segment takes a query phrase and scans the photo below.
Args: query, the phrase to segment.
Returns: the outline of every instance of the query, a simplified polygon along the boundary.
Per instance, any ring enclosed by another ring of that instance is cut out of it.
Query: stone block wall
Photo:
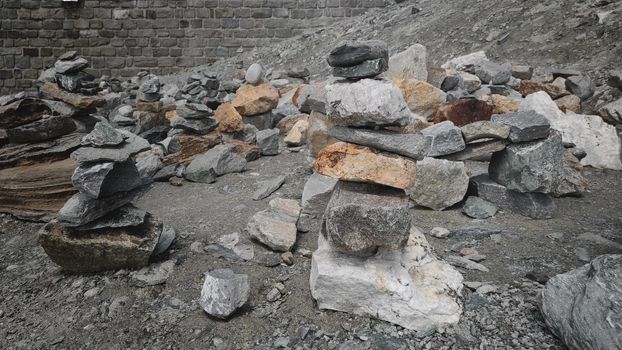
[[[209,63],[219,58],[231,56],[239,52],[299,34],[306,29],[325,24],[346,17],[355,16],[373,8],[384,8],[391,0],[99,0],[80,0],[77,4],[54,0],[0,0],[0,94],[30,89],[41,70],[52,65],[60,54],[68,50],[76,50],[91,62],[91,67],[100,73],[120,77],[129,77],[144,69],[160,74],[168,74],[180,69]]]

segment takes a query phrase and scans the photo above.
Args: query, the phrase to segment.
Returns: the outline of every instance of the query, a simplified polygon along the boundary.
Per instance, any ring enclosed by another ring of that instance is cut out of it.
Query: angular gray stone
[[[510,134],[510,126],[490,121],[479,121],[462,126],[461,129],[464,139],[468,143],[475,140],[490,138],[499,139],[507,139]],[[494,119],[496,116],[493,116]]]
[[[146,179],[150,179],[164,166],[160,156],[152,153],[138,161],[136,165],[141,178]]]
[[[127,160],[132,156],[140,152],[151,149],[148,141],[128,131],[119,129],[118,131],[125,137],[125,142],[117,146],[101,148],[102,147],[82,147],[78,149],[71,154],[71,158],[81,162],[122,162]]]
[[[134,108],[129,105],[121,105],[111,111],[108,117],[111,122],[119,126],[123,126],[134,125],[136,124],[136,120],[133,116]]]
[[[553,199],[550,195],[541,193],[523,193],[509,190],[504,186],[495,182],[486,174],[482,174],[471,178],[470,182],[476,194],[481,198],[489,202],[496,204],[500,209],[505,210],[534,219],[549,219],[555,217],[557,211],[557,207]]]
[[[378,185],[339,181],[336,186],[326,209],[322,233],[336,250],[343,253],[359,256],[369,256],[374,254],[380,246],[398,250],[403,247],[408,239],[411,221],[408,211],[408,199],[403,190]]]
[[[475,74],[483,83],[495,85],[499,85],[507,83],[511,77],[511,65],[506,63],[502,65],[489,61],[485,60],[478,63],[475,67]]]
[[[394,153],[418,160],[423,159],[428,153],[431,146],[432,138],[426,137],[420,133],[410,134],[401,134],[385,131],[380,131],[342,127],[338,127],[340,126],[329,129],[329,135],[340,140]]]
[[[110,125],[107,121],[101,121],[95,124],[93,131],[88,134],[82,138],[81,143],[84,146],[104,147],[109,146],[115,146],[119,145],[124,142],[125,138],[123,134]]]
[[[43,118],[33,122],[8,129],[6,129],[8,140],[12,143],[30,143],[48,140],[57,138],[61,136],[66,135],[76,130],[76,126],[74,122],[71,118],[60,116],[53,116],[45,115]]]
[[[619,125],[622,124],[622,98],[607,104],[600,108],[598,112],[601,117],[608,122],[615,125]]]
[[[457,323],[462,313],[462,304],[459,297],[463,287],[461,274],[444,262],[438,259],[431,253],[431,249],[424,236],[417,230],[413,228],[406,246],[398,250],[380,248],[377,254],[364,260],[335,250],[320,234],[318,241],[318,249],[313,253],[310,280],[311,293],[320,309],[329,309],[372,317],[397,324],[408,329],[422,331]]]
[[[207,106],[203,104],[189,103],[185,103],[185,104],[177,106],[175,110],[178,116],[185,119],[204,119],[209,117],[213,115],[213,111]]]
[[[56,73],[65,74],[76,72],[82,70],[88,66],[88,61],[82,57],[78,57],[70,60],[60,60],[56,62],[54,66]]]
[[[268,197],[282,186],[285,181],[286,177],[282,175],[273,178],[269,180],[260,182],[256,190],[253,195],[253,200],[260,200]]]
[[[245,75],[245,79],[247,83],[252,84],[256,84],[262,81],[262,80],[264,76],[263,67],[258,63],[252,63],[247,70]]]
[[[582,101],[587,99],[594,95],[595,89],[594,83],[592,81],[589,77],[582,75],[575,75],[567,78],[565,84],[567,90],[573,94],[581,98]]]
[[[137,226],[143,223],[147,214],[145,210],[138,208],[131,204],[127,204],[119,208],[100,218],[85,225],[73,228],[78,231],[89,231],[104,228],[115,228],[133,226]]]
[[[338,44],[330,53],[327,60],[329,65],[332,67],[350,67],[362,63],[366,61],[384,58],[387,63],[389,59],[387,43],[377,40],[372,40],[368,41],[360,41],[356,42],[350,41],[345,41]]]
[[[172,244],[176,237],[176,231],[171,227],[164,225],[163,227],[157,243],[153,250],[151,256],[156,257],[162,254],[168,250]]]
[[[497,115],[492,115],[491,122],[508,126],[510,127],[509,140],[514,143],[531,141],[546,138],[549,134],[551,127],[549,122],[546,117],[534,111],[524,111],[520,112],[508,113]]]
[[[512,76],[518,79],[525,80],[530,80],[532,77],[534,71],[533,67],[524,65],[513,65],[511,70]]]
[[[326,85],[327,111],[329,119],[337,125],[358,127],[387,126],[405,126],[410,121],[411,113],[399,88],[390,81],[381,80],[364,79],[356,82],[348,82],[338,81]]]
[[[333,76],[346,78],[350,79],[354,79],[371,78],[376,76],[384,72],[388,69],[388,59],[382,58],[372,60],[368,60],[353,66],[347,67],[334,67],[332,72]]]
[[[232,269],[218,269],[204,274],[205,278],[201,293],[200,304],[204,311],[211,316],[223,319],[230,317],[236,310],[245,304],[248,300],[250,292],[250,287],[247,274],[236,274]]]
[[[461,201],[464,197],[468,189],[469,177],[464,163],[426,157],[421,161],[417,162],[417,174],[414,186],[406,190],[410,197],[419,205],[436,210],[442,210],[451,206]]]
[[[234,151],[235,146],[230,144],[222,144],[214,147],[203,154],[197,157],[189,164],[185,170],[184,176],[188,181],[208,183],[214,182],[216,177],[229,173],[246,171],[247,161],[236,153]]]
[[[296,226],[300,213],[300,207],[297,201],[289,199],[276,198],[271,200],[267,209],[256,213],[250,220],[247,225],[247,230],[250,236],[274,250],[283,252],[288,251],[292,248],[296,241],[296,236],[297,230]]]
[[[130,283],[139,287],[143,287],[154,286],[164,284],[173,272],[177,261],[174,259],[150,265],[131,273],[131,279]]]
[[[554,277],[549,280],[542,292],[540,308],[545,321],[554,334],[560,338],[570,350],[591,350],[622,349],[622,321],[619,316],[622,312],[622,255],[601,255],[582,267]]]
[[[421,131],[423,135],[431,139],[431,145],[428,154],[429,157],[433,157],[451,154],[461,151],[465,149],[465,143],[460,128],[456,127],[451,121],[445,121],[426,128]]]
[[[256,145],[261,149],[262,155],[275,155],[279,154],[279,134],[280,132],[278,128],[261,130],[256,132]]]
[[[337,179],[317,173],[313,173],[306,182],[303,190],[301,203],[302,213],[312,215],[320,215],[324,213],[333,191],[338,181]]]
[[[461,211],[466,215],[472,218],[479,219],[485,219],[491,217],[495,215],[498,209],[494,204],[487,201],[481,198],[473,196],[469,196],[466,201]]]
[[[75,170],[72,179],[72,183],[78,190],[92,198],[106,197],[118,192],[124,192],[129,191],[141,185],[142,183],[140,175],[134,162],[130,160],[119,163],[114,163],[110,162],[93,164],[91,163],[83,163]]]
[[[66,90],[71,92],[75,92],[79,90],[86,83],[91,82],[95,79],[92,75],[82,71],[68,74],[61,74],[57,73],[55,76],[55,80],[60,87]]]
[[[581,174],[580,169],[577,169],[575,164],[570,164],[566,158],[561,136],[558,132],[553,131],[548,138],[525,143],[508,145],[503,151],[493,154],[489,167],[489,176],[495,181],[513,190],[520,192],[535,192],[552,194],[556,196],[585,192],[587,185],[587,181]]]
[[[462,268],[469,270],[476,270],[484,272],[489,272],[489,269],[483,265],[463,257],[457,256],[449,256],[444,259],[449,263],[454,266]]]
[[[121,192],[105,198],[94,199],[83,193],[77,193],[68,200],[58,213],[58,220],[61,225],[67,227],[72,227],[81,226],[100,218],[114,210],[123,206],[131,202],[141,196],[147,190],[143,187],[129,192]]]
[[[175,129],[187,130],[201,135],[204,135],[217,128],[219,123],[216,119],[210,118],[209,117],[201,119],[186,119],[179,116],[175,116],[170,122],[171,127]]]

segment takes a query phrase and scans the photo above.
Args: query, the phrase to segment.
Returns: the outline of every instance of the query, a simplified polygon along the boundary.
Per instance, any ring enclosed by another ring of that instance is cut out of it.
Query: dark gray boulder
[[[345,41],[338,44],[330,53],[327,60],[329,65],[332,67],[351,67],[367,61],[384,58],[388,62],[389,57],[387,44],[378,40],[371,40],[369,41],[360,41],[356,42],[350,41]]]
[[[256,144],[261,150],[262,155],[275,155],[279,154],[279,129],[275,128],[276,129],[270,129],[260,130],[256,132]]]
[[[119,192],[126,192],[142,185],[141,177],[134,162],[130,160],[119,163],[114,163],[110,162],[93,164],[91,163],[83,163],[75,170],[72,178],[72,182],[75,187],[85,194],[93,198],[106,197]]]
[[[72,158],[80,162],[122,162],[127,160],[138,153],[147,150],[151,148],[148,141],[128,131],[119,129],[118,132],[122,133],[125,140],[125,142],[117,146],[99,147],[82,147],[78,149],[71,154]]]
[[[209,183],[214,182],[216,177],[229,173],[246,171],[247,162],[244,158],[234,152],[235,146],[230,144],[222,144],[214,147],[203,154],[195,158],[188,166],[185,171],[184,176],[187,180],[195,182]]]
[[[443,156],[461,151],[465,149],[465,142],[462,135],[461,129],[457,127],[450,121],[444,121],[423,129],[421,133],[426,137],[431,139],[431,146],[428,156],[431,157]]]
[[[510,127],[509,140],[514,143],[531,141],[546,138],[549,134],[550,128],[550,124],[546,117],[534,111],[521,111],[523,112],[508,113],[497,115],[493,115],[491,119],[493,123],[501,124]]]
[[[82,139],[81,144],[85,146],[103,147],[108,146],[116,146],[124,142],[125,138],[123,134],[115,129],[115,128],[106,121],[100,121],[95,125],[93,130]]]

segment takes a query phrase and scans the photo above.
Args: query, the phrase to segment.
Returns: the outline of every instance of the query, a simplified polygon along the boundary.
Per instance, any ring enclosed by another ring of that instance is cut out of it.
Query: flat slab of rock
[[[493,116],[491,120],[492,122],[510,127],[509,140],[514,143],[531,141],[539,139],[546,138],[549,134],[550,128],[550,124],[544,116],[534,111],[507,113]]]
[[[485,120],[490,120],[492,113],[492,107],[487,102],[476,99],[459,99],[461,100],[454,101],[439,107],[436,112],[433,118],[435,123],[440,123],[444,121],[450,121],[455,125],[459,127],[475,122]]]
[[[76,130],[76,126],[74,122],[71,118],[60,116],[52,116],[46,115],[40,119],[31,123],[25,124],[6,130],[8,140],[12,143],[25,143],[38,142],[56,138],[71,133]]]
[[[472,160],[479,161],[489,161],[493,153],[502,151],[510,141],[504,140],[491,140],[489,141],[484,141],[467,144],[464,150],[441,157],[443,159],[458,161]]]
[[[535,192],[552,194],[558,196],[583,192],[587,189],[587,181],[581,174],[581,166],[577,169],[575,164],[571,164],[566,158],[561,136],[558,132],[552,132],[548,138],[525,143],[508,145],[503,151],[493,154],[489,167],[489,174],[492,179],[508,188],[520,192]]]
[[[82,145],[87,146],[101,147],[112,146],[116,146],[124,142],[125,138],[123,134],[110,125],[108,122],[103,121],[97,123],[92,131],[84,137],[81,141]]]
[[[464,163],[427,157],[417,163],[417,178],[413,185],[405,190],[418,205],[437,210],[442,210],[451,206],[461,201],[464,197],[467,191],[469,182],[469,177]]]
[[[334,127],[329,130],[329,135],[339,140],[364,146],[368,146],[380,150],[394,153],[418,160],[423,159],[429,152],[431,145],[432,139],[424,136],[420,133],[410,134],[400,134],[392,132],[350,128],[346,127]]]
[[[140,152],[151,149],[149,142],[141,137],[134,134],[128,131],[122,130],[118,130],[126,139],[124,143],[114,147],[82,147],[72,153],[71,158],[81,162],[123,162],[127,160],[132,156]]]
[[[466,146],[460,128],[456,127],[451,121],[445,121],[426,128],[421,131],[424,136],[431,139],[430,151],[428,152],[428,156],[433,157],[446,155],[458,152],[464,150]]]
[[[268,83],[258,85],[250,85],[246,84],[241,86],[236,92],[235,97],[231,103],[239,113],[241,116],[251,116],[268,112],[277,107],[279,100],[279,93]]]
[[[54,83],[47,82],[39,88],[40,92],[64,102],[77,108],[82,109],[90,109],[103,106],[106,102],[104,98],[100,96],[86,96],[74,93],[68,92],[63,90]]]
[[[462,306],[457,296],[461,294],[462,287],[462,276],[449,265],[437,259],[430,253],[431,249],[421,233],[413,229],[405,247],[399,250],[380,249],[377,254],[364,260],[358,257],[338,252],[320,235],[318,242],[318,249],[313,253],[310,280],[311,293],[320,309],[328,309],[373,317],[393,323],[412,330],[424,330],[445,325],[457,323],[462,312]]]
[[[148,214],[144,223],[136,227],[108,228],[92,231],[81,232],[77,234],[72,230],[61,226],[58,222],[54,221],[44,226],[39,234],[39,241],[48,256],[65,270],[76,272],[95,272],[108,270],[129,269],[141,268],[148,265],[150,257],[162,231],[162,223]]]
[[[198,135],[186,133],[178,134],[172,137],[171,141],[168,148],[169,154],[163,158],[164,165],[179,164],[187,165],[198,156],[206,152],[213,147],[221,143],[222,139],[221,134],[217,132],[212,132],[206,135]]]
[[[336,186],[326,209],[322,233],[336,250],[347,254],[359,256],[369,256],[374,254],[379,247],[385,247],[398,250],[403,247],[408,239],[411,221],[408,211],[408,198],[403,190],[379,185],[339,181]]]
[[[482,174],[471,178],[470,182],[479,197],[498,206],[500,209],[535,219],[549,219],[555,217],[557,211],[557,207],[551,195],[540,193],[523,193],[509,190],[504,186],[495,182],[486,174]]]
[[[65,227],[74,227],[84,225],[102,217],[110,212],[127,204],[138,198],[145,192],[146,188],[139,188],[129,192],[121,192],[105,198],[95,199],[83,193],[78,193],[71,197],[60,210],[58,214],[58,221]]]
[[[460,128],[462,132],[465,141],[468,143],[476,140],[489,138],[498,139],[508,139],[510,132],[510,126],[494,122],[495,115],[492,118],[493,121],[480,121],[468,124]]]
[[[223,319],[225,319],[232,315],[236,310],[245,304],[248,300],[250,292],[250,286],[247,275],[243,274],[236,274],[232,269],[219,269],[205,273],[205,280],[201,291],[200,304],[204,311],[211,316]]]
[[[77,57],[69,60],[59,60],[54,64],[54,68],[57,73],[62,74],[66,74],[76,72],[82,70],[88,66],[88,61],[81,57]]]
[[[188,166],[185,172],[184,177],[190,181],[208,183],[214,182],[217,176],[221,176],[228,173],[239,172],[245,171],[247,166],[247,160],[234,152],[235,146],[230,144],[222,144],[216,146],[205,153],[195,158]]]
[[[346,126],[388,126],[393,125],[404,126],[410,119],[410,111],[398,87],[389,81],[381,80],[364,79],[356,82],[334,82],[326,85],[327,114],[331,121],[337,125]]]
[[[622,314],[622,259],[622,255],[603,255],[594,259],[590,263],[569,272],[555,276],[548,281],[542,292],[540,308],[545,321],[554,334],[562,340],[569,349],[576,350],[618,349],[622,347],[622,321],[616,315]]]
[[[247,225],[247,232],[254,238],[274,250],[283,252],[288,251],[292,248],[296,241],[296,235],[297,231],[296,226],[300,213],[301,209],[297,201],[289,199],[275,198],[270,201],[268,208],[255,214],[251,219]]]
[[[174,271],[176,260],[175,259],[153,264],[152,264],[130,274],[131,278],[130,284],[140,287],[154,286],[164,284]]]
[[[414,183],[417,169],[415,161],[395,155],[379,152],[370,148],[342,142],[339,142],[328,146],[321,151],[314,164],[315,171],[321,174],[346,181],[374,183],[393,187],[403,189],[411,187]]]
[[[384,58],[388,63],[388,48],[385,42],[377,40],[371,40],[369,41],[344,41],[340,43],[330,52],[327,60],[329,65],[332,67],[351,67],[362,63],[366,61]]]
[[[453,255],[455,256],[449,256],[445,259],[451,265],[469,270],[476,270],[484,272],[489,272],[489,269],[483,265],[476,262],[470,260],[464,257]]]
[[[260,200],[268,197],[277,190],[284,184],[286,177],[282,175],[274,177],[273,179],[259,182],[256,190],[253,194],[253,200]]]
[[[101,218],[82,226],[73,228],[77,231],[87,231],[108,228],[116,228],[140,225],[144,223],[147,213],[145,210],[136,207],[131,203],[113,211]]]
[[[34,122],[51,113],[50,109],[45,102],[39,99],[31,98],[25,98],[0,106],[0,129],[8,129]]]
[[[333,67],[332,74],[333,76],[346,78],[351,79],[356,79],[371,78],[376,76],[384,72],[388,69],[388,57],[378,58],[379,59],[368,60],[353,66],[347,67]]]
[[[170,126],[175,129],[180,129],[193,132],[198,134],[203,135],[207,134],[218,127],[219,123],[216,119],[211,118],[195,119],[187,119],[177,116],[170,120]]]

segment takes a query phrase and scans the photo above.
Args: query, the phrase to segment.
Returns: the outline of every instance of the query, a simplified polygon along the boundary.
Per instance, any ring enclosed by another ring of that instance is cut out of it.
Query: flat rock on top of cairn
[[[385,247],[393,249],[399,249],[403,247],[408,239],[411,221],[408,211],[408,198],[402,190],[380,185],[339,181],[336,186],[326,209],[322,233],[336,250],[352,255],[363,256],[373,255],[379,247]]]
[[[329,129],[329,135],[340,140],[364,146],[368,146],[380,150],[394,153],[418,160],[423,159],[429,152],[433,138],[426,137],[420,133],[408,134],[401,134],[389,131],[360,129],[341,127],[338,126],[333,128]]]
[[[330,53],[327,59],[328,64],[332,67],[349,67],[357,65],[367,61],[384,58],[388,61],[388,48],[385,42],[377,40],[371,40],[369,41],[345,41],[338,44]]]

